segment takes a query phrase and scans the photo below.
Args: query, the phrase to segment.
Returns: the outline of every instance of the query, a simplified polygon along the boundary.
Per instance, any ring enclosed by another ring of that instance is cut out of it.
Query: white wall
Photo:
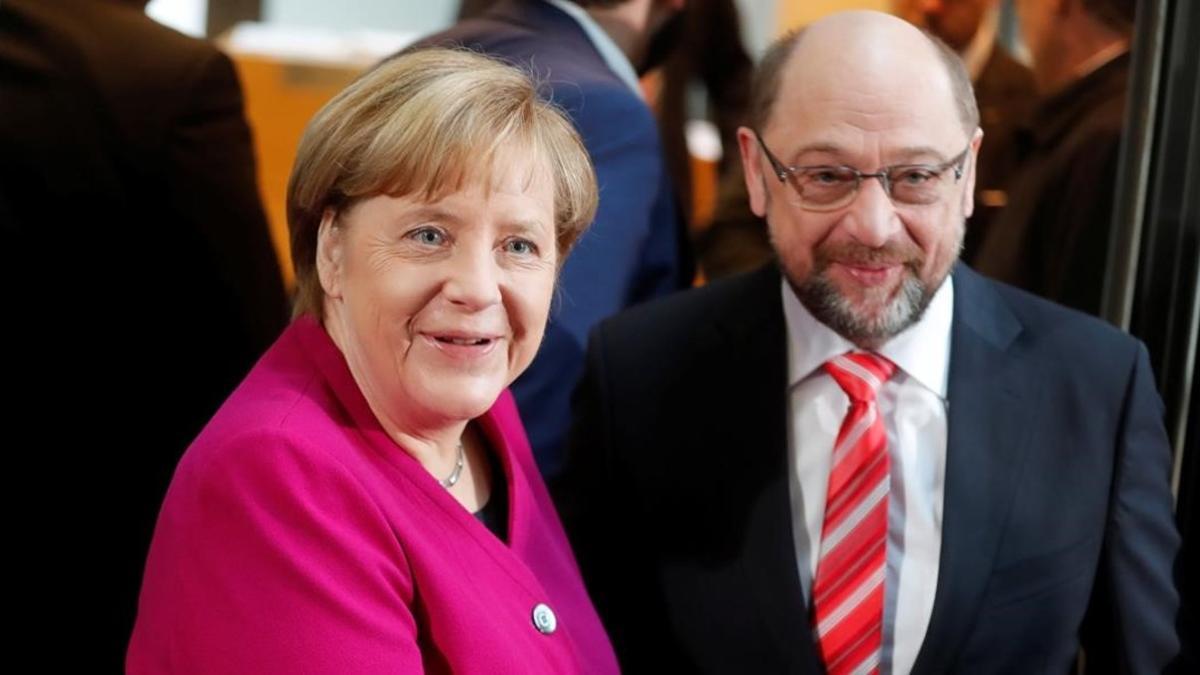
[[[287,26],[311,27],[334,30],[357,30],[366,29],[424,34],[439,30],[452,24],[457,14],[459,4],[458,0],[351,0],[347,2],[332,2],[328,0],[263,0],[263,22]]]
[[[779,0],[736,0],[740,15],[741,22],[743,43],[750,55],[756,62],[777,34],[778,12],[777,4]]]
[[[147,15],[163,24],[187,34],[196,37],[204,37],[208,4],[207,0],[151,0],[146,8]]]

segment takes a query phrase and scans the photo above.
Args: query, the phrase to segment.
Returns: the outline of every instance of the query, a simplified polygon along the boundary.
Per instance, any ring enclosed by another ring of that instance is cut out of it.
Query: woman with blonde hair
[[[586,152],[570,124],[519,70],[461,50],[425,50],[401,55],[366,74],[319,111],[303,137],[289,186],[288,218],[298,286],[295,318],[194,442],[179,465],[156,526],[126,664],[129,673],[614,673],[617,669],[609,641],[593,609],[506,387],[531,363],[546,325],[558,268],[595,211],[598,190]]]

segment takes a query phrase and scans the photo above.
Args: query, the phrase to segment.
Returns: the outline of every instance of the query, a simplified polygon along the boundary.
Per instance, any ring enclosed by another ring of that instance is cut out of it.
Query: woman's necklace
[[[447,478],[439,480],[440,485],[448,489],[454,486],[460,480],[465,463],[465,450],[462,442],[460,441],[457,447],[457,457],[454,469]]]

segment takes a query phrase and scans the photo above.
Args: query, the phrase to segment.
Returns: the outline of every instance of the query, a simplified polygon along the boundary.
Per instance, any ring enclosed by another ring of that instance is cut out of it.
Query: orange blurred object
[[[287,63],[267,57],[234,53],[230,55],[236,65],[244,93],[246,114],[253,132],[258,167],[259,185],[268,218],[272,238],[289,292],[294,286],[294,274],[290,256],[286,215],[286,188],[297,146],[306,124],[317,111],[361,72],[359,68],[301,63]]]

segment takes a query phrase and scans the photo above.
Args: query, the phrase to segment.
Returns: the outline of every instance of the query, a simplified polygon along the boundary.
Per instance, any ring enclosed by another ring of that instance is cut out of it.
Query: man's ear
[[[337,221],[337,213],[332,209],[326,209],[319,226],[317,237],[316,269],[320,283],[327,299],[339,299],[344,265],[344,229]]]
[[[976,179],[977,162],[984,134],[981,128],[977,128],[970,144],[970,149],[966,158],[964,176],[965,181],[963,201],[963,212],[964,218],[968,218],[973,214]]]
[[[764,177],[763,167],[765,160],[762,154],[754,132],[745,126],[737,128],[737,136],[743,171],[751,211],[760,218],[766,216],[767,206],[767,192]]]

